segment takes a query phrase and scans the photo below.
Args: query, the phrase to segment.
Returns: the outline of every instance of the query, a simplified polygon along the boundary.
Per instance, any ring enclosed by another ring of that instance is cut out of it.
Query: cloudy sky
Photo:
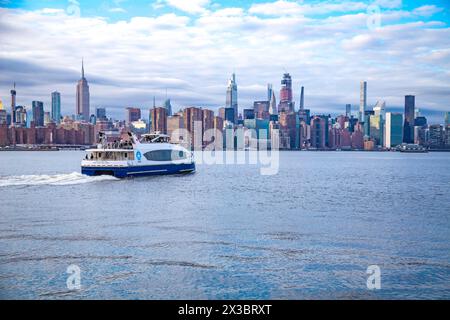
[[[405,94],[415,94],[417,107],[434,122],[443,122],[443,111],[450,110],[450,1],[446,0],[301,1],[283,0],[274,1],[214,0],[99,0],[95,1],[69,0],[56,1],[44,0],[0,0],[0,98],[6,106],[10,104],[9,92],[13,82],[17,82],[18,104],[30,106],[32,100],[44,101],[46,110],[50,110],[50,93],[55,90],[61,91],[63,114],[73,114],[75,109],[75,85],[80,76],[81,60],[84,56],[86,75],[91,89],[91,107],[104,106],[110,116],[123,119],[125,106],[136,106],[146,109],[152,106],[153,95],[160,105],[168,92],[175,110],[188,105],[209,107],[215,110],[224,104],[227,80],[234,70],[237,76],[240,109],[250,107],[254,100],[265,99],[267,83],[272,83],[278,92],[282,73],[289,72],[292,76],[297,107],[300,86],[304,84],[306,95],[305,104],[315,113],[343,113],[346,103],[352,103],[355,112],[359,103],[359,82],[367,79],[369,104],[374,105],[377,100],[385,100],[388,110],[401,111]]]

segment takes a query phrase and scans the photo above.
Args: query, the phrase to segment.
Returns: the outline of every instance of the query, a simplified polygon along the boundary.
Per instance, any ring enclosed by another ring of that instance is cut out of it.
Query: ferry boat
[[[159,132],[142,135],[139,140],[133,133],[128,133],[129,140],[110,143],[106,143],[106,135],[100,134],[100,142],[97,146],[97,149],[90,149],[86,150],[86,155],[81,164],[81,173],[90,176],[109,175],[119,178],[123,178],[133,176],[141,176],[171,174],[190,173],[195,172],[195,165],[193,153],[180,145],[170,143],[170,137]]]
[[[427,153],[428,151],[426,148],[417,144],[401,144],[398,148],[399,151],[405,153]]]

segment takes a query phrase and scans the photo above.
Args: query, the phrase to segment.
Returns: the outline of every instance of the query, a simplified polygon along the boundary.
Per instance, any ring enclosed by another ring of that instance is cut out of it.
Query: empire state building
[[[82,75],[81,79],[77,82],[76,103],[76,114],[78,118],[85,121],[89,121],[90,111],[90,101],[89,86],[87,81],[84,75],[84,63],[82,60]]]

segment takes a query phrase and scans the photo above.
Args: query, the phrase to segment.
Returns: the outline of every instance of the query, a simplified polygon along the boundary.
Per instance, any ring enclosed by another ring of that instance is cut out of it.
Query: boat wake
[[[29,186],[50,185],[61,186],[82,184],[103,181],[118,181],[119,179],[112,176],[87,176],[77,172],[74,172],[69,174],[43,175],[31,175],[9,176],[0,177],[0,187],[15,186]]]

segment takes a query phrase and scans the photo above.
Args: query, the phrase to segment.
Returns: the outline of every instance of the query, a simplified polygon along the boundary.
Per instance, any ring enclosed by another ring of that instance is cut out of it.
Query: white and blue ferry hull
[[[190,173],[195,172],[195,163],[172,163],[168,164],[143,165],[127,166],[82,166],[81,171],[82,174],[90,176],[106,175],[110,175],[119,178],[123,178],[135,176],[167,175],[172,174],[177,174]]]

